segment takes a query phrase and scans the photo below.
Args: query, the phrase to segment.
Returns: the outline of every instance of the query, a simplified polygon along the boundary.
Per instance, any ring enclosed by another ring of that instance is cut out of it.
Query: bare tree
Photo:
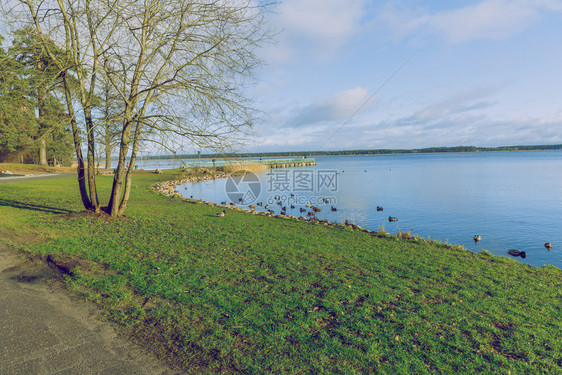
[[[272,3],[257,3],[253,0],[19,0],[19,5],[7,11],[15,24],[32,25],[37,33],[44,38],[43,48],[60,70],[66,92],[68,111],[71,116],[77,157],[79,161],[78,179],[83,202],[86,208],[95,211],[101,210],[96,188],[94,171],[95,147],[93,105],[96,93],[100,88],[100,76],[106,76],[123,105],[118,152],[118,162],[108,205],[105,209],[111,216],[120,216],[125,209],[129,198],[132,174],[141,139],[167,144],[180,138],[187,139],[197,146],[221,151],[228,148],[240,141],[250,129],[256,114],[248,95],[248,85],[253,83],[253,73],[260,62],[255,50],[270,37],[264,25],[264,15],[273,7]],[[83,124],[87,148],[87,176],[81,149],[78,117]],[[66,53],[62,57],[51,54],[49,40]],[[73,97],[69,77],[75,78],[79,84],[77,99]]]

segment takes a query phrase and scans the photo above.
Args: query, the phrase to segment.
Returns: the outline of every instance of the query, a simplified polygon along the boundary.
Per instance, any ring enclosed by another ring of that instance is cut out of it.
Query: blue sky
[[[411,148],[465,145],[488,146],[562,143],[562,0],[409,1],[329,0],[284,0],[270,19],[271,26],[281,31],[275,44],[261,51],[266,64],[259,72],[254,94],[259,108],[264,111],[263,119],[255,126],[255,136],[246,150],[251,151],[367,149],[372,148]],[[397,74],[384,84],[398,70]]]

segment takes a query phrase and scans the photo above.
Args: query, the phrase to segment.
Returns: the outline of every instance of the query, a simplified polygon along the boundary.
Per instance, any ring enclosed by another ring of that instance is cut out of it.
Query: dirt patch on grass
[[[40,273],[47,269],[53,270],[60,274],[73,276],[79,268],[81,274],[99,274],[108,275],[116,273],[108,269],[107,265],[89,260],[83,259],[76,255],[64,254],[40,254],[21,251],[22,258],[22,263],[18,265],[17,271],[25,271],[24,278],[28,275]],[[10,246],[15,249],[21,249],[28,245],[38,244],[47,240],[38,233],[18,231],[8,228],[0,227],[0,245],[6,246]],[[104,216],[109,217],[109,215]]]
[[[108,268],[107,264],[84,259],[77,255],[65,254],[45,254],[25,253],[28,267],[48,267],[61,275],[74,276],[78,273],[82,275],[93,275],[91,274],[107,276],[115,275],[117,272]]]
[[[0,242],[10,245],[17,248],[23,246],[27,244],[36,244],[44,241],[43,235],[42,237],[41,234],[37,233],[22,231],[18,231],[8,228],[4,227],[0,227]]]
[[[70,220],[78,218],[87,218],[108,221],[117,220],[121,220],[126,219],[126,216],[114,217],[110,216],[110,215],[103,211],[97,213],[90,211],[82,211],[78,212],[64,215],[57,215],[56,219]]]

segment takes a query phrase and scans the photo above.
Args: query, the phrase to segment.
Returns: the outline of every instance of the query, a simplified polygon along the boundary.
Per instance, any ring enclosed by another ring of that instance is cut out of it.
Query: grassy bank
[[[232,211],[220,219],[214,215],[223,209],[160,196],[149,189],[154,182],[174,177],[167,170],[164,175],[138,174],[134,179],[130,205],[125,218],[109,220],[82,213],[75,179],[62,179],[0,185],[1,238],[17,245],[23,237],[38,239],[24,248],[28,253],[51,254],[49,259],[78,266],[67,280],[68,289],[96,302],[106,311],[108,317],[134,339],[188,372],[307,373],[497,373],[562,373],[562,270],[551,266],[534,268],[506,258],[495,257],[486,252],[475,254],[461,248],[418,239],[405,239],[283,219],[270,218]],[[112,177],[99,177],[102,198],[108,195]]]

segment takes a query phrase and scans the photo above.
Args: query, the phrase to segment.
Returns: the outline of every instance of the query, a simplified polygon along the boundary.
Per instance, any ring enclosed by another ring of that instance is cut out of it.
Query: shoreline
[[[404,232],[399,231],[396,235],[389,234],[383,228],[375,231],[367,229],[346,220],[342,223],[319,219],[314,216],[307,218],[303,216],[284,215],[258,211],[254,209],[246,209],[235,206],[219,204],[189,197],[184,197],[180,192],[176,190],[177,185],[188,183],[195,183],[229,177],[231,175],[220,172],[217,174],[211,174],[204,176],[187,177],[182,179],[159,182],[151,186],[151,189],[162,196],[174,199],[177,198],[186,202],[198,204],[240,212],[251,215],[255,215],[299,222],[307,222],[325,227],[340,228],[346,228],[351,230],[366,233],[378,237],[393,237],[400,239],[425,242],[438,244],[450,249],[456,249],[472,253],[477,254],[460,245],[449,244],[436,240],[429,240],[417,235],[412,235],[410,231]],[[488,251],[485,249],[477,253]],[[526,265],[532,267],[534,266]]]
[[[337,156],[360,156],[383,155],[401,155],[434,154],[457,154],[480,153],[509,152],[562,151],[562,144],[554,145],[518,146],[504,146],[485,148],[487,147],[478,147],[474,150],[460,151],[426,151],[426,150],[440,147],[432,147],[420,149],[382,149],[366,150],[349,150],[320,152],[316,151],[299,151],[283,153],[254,153],[229,155],[225,158],[224,155],[212,154],[198,156],[189,154],[176,156],[170,155],[145,156],[143,161],[159,160],[163,161],[168,160],[177,160],[220,159],[243,159],[270,158],[285,157],[289,158],[312,157]],[[453,149],[456,147],[443,147],[443,149]],[[514,147],[521,147],[524,149],[508,149]],[[473,146],[458,146],[461,147],[475,147]],[[537,147],[527,149],[524,147]],[[547,148],[539,148],[541,147],[549,147]]]
[[[410,155],[451,155],[449,154],[458,155],[480,154],[499,153],[515,153],[522,152],[526,153],[533,152],[561,152],[562,149],[548,149],[546,150],[503,150],[489,151],[439,152],[419,152],[411,153],[407,152],[401,153],[381,153],[373,154],[375,153],[353,154],[337,154],[323,155],[311,154],[306,156],[312,158],[345,157],[364,157],[391,156],[395,155],[399,156]],[[186,158],[155,158],[153,159],[146,159],[142,162],[160,162],[179,161],[192,160],[196,161],[200,159]],[[257,155],[256,157],[251,156],[247,157],[243,157],[236,160],[255,160],[259,158]],[[210,156],[202,156],[200,160],[203,161],[209,162],[214,158]],[[273,159],[277,157],[290,157],[290,155],[279,155],[275,156],[264,156],[264,158],[269,158]],[[171,170],[179,168],[179,166],[175,166],[171,168],[159,168],[163,170]],[[222,160],[232,160],[228,158],[226,159],[219,159]],[[150,166],[148,170],[152,169],[154,167]]]

